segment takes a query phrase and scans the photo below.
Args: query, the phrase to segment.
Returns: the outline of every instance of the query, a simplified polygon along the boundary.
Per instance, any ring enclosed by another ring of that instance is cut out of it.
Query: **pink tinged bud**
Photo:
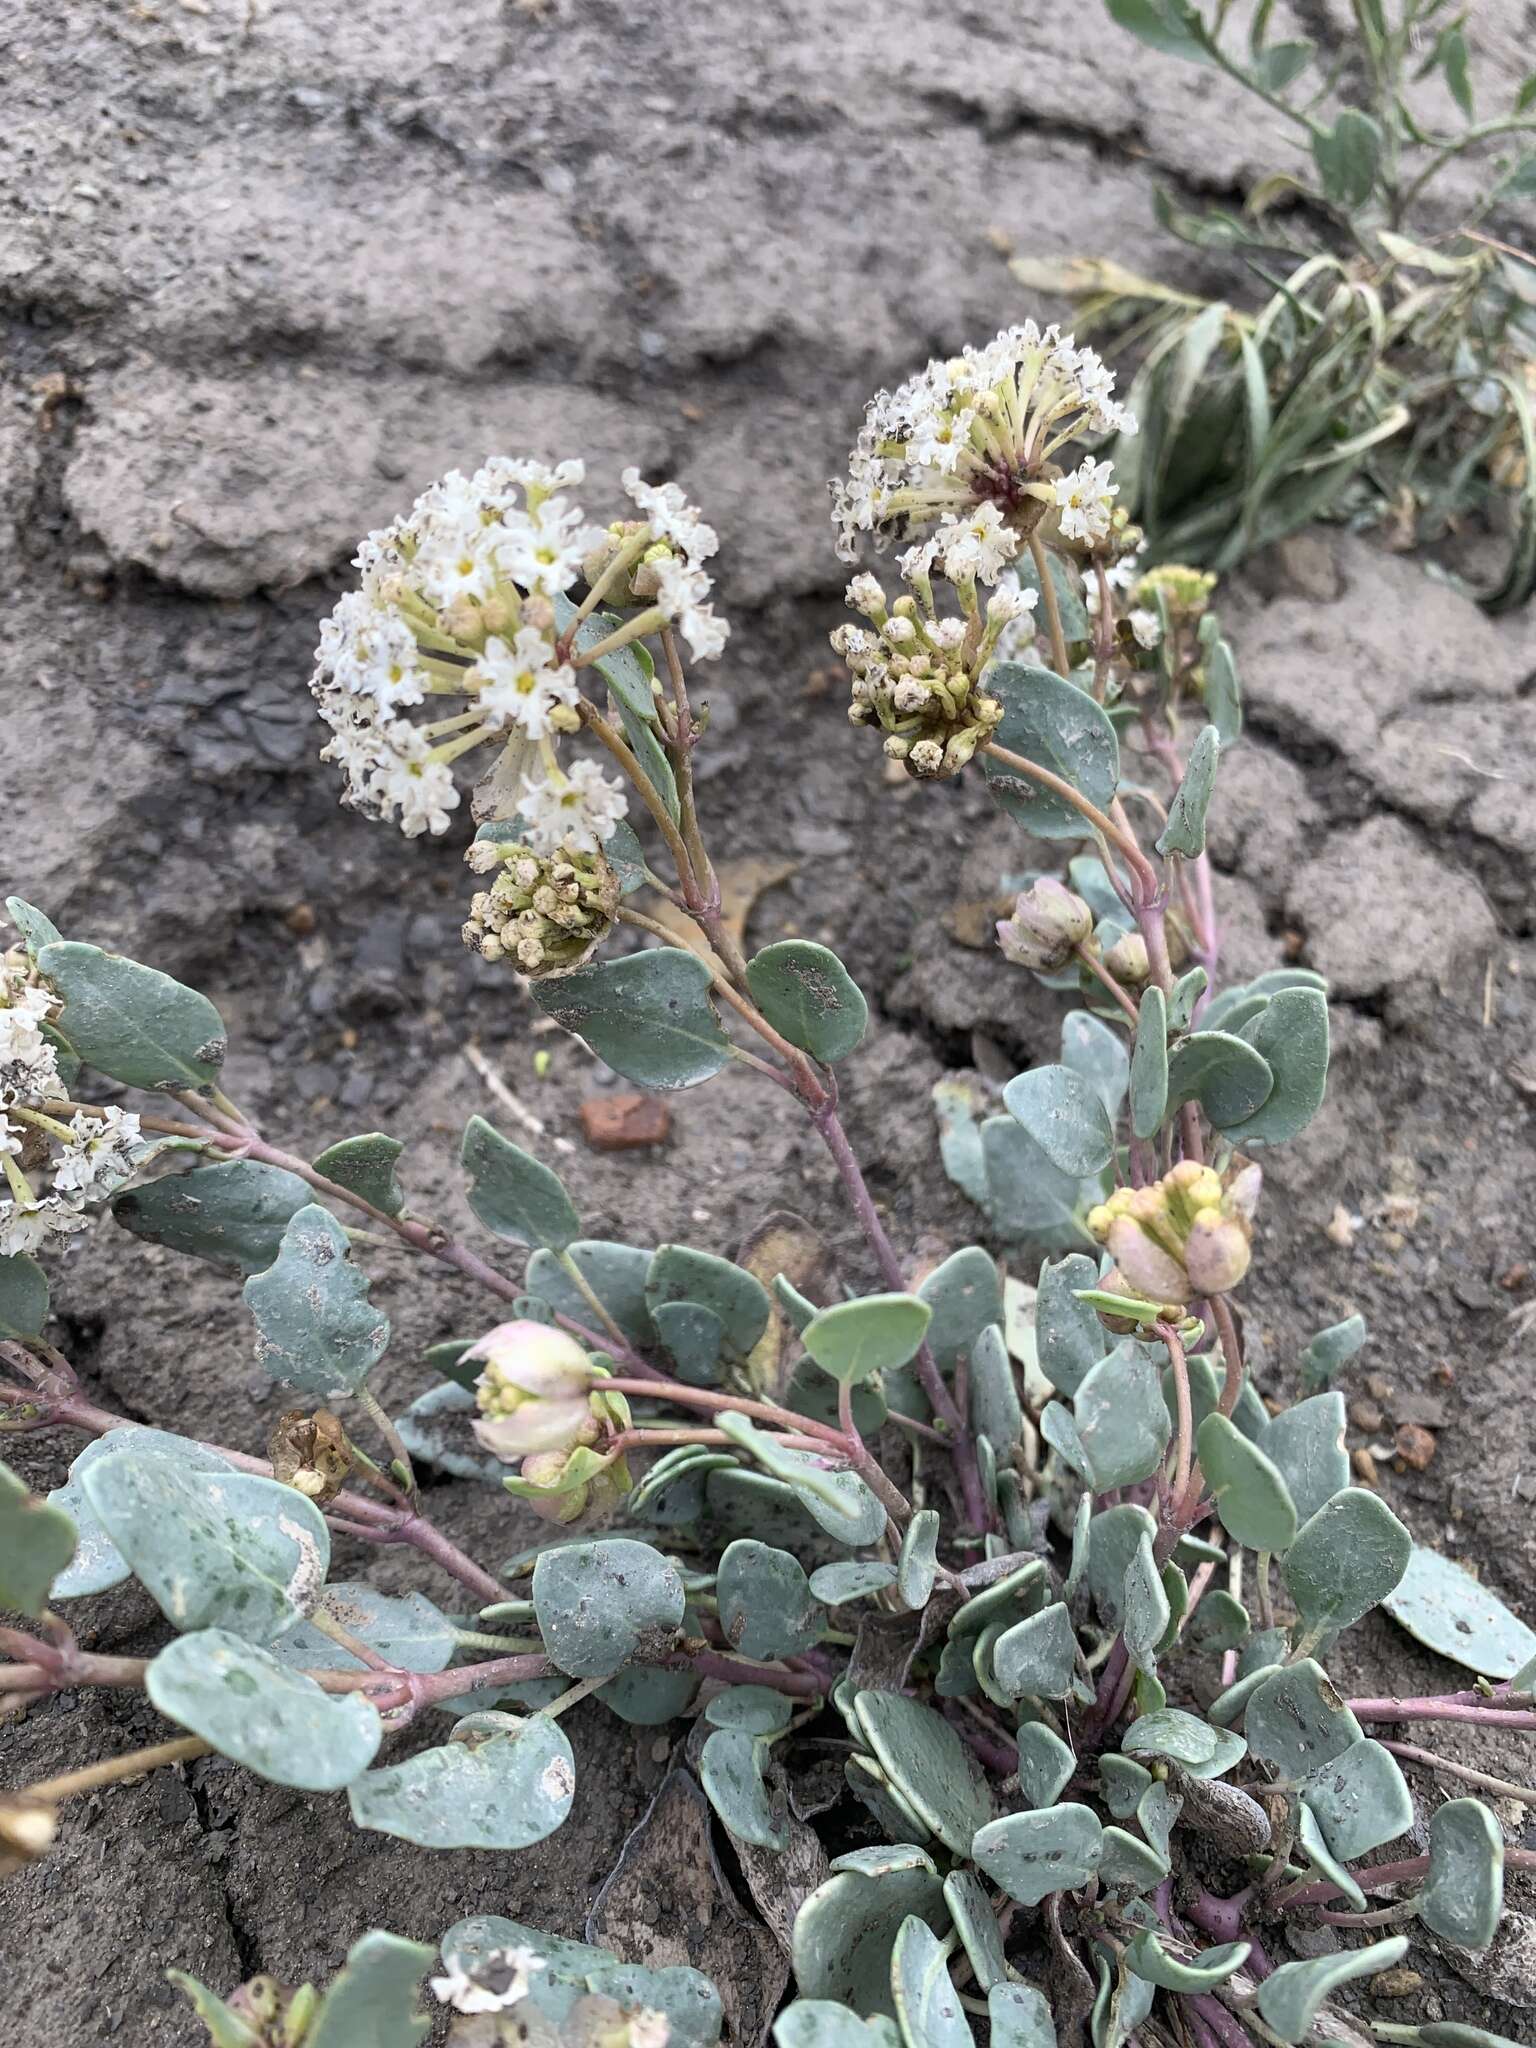
[[[547,1451],[525,1458],[519,1475],[529,1486],[551,1490],[521,1496],[539,1518],[555,1524],[568,1524],[577,1521],[586,1509],[589,1489],[585,1484],[557,1491],[565,1474],[567,1456],[565,1452]]]
[[[1119,1216],[1111,1224],[1105,1241],[1116,1266],[1131,1292],[1154,1302],[1183,1304],[1189,1300],[1192,1290],[1190,1276],[1179,1262],[1152,1240],[1135,1220],[1128,1216]]]
[[[559,1400],[528,1399],[510,1414],[477,1417],[473,1425],[477,1440],[487,1450],[510,1464],[532,1453],[553,1455],[561,1460],[576,1445],[596,1443],[601,1427],[592,1413],[587,1395]]]
[[[484,1335],[464,1356],[485,1363],[480,1380],[483,1407],[494,1405],[484,1397],[489,1390],[501,1395],[517,1394],[540,1399],[570,1398],[588,1393],[597,1377],[586,1353],[573,1337],[555,1327],[528,1318],[500,1324]]]
[[[1090,938],[1093,927],[1092,913],[1085,902],[1052,877],[1043,877],[1017,898],[1012,919],[1000,922],[997,927],[1000,945],[1007,959],[1034,972],[1054,972],[1066,964],[1076,946]]]
[[[1191,1228],[1185,1255],[1190,1284],[1197,1295],[1207,1296],[1225,1292],[1238,1285],[1247,1272],[1250,1261],[1249,1233],[1244,1223],[1232,1217],[1222,1217],[1206,1212],[1196,1218]]]

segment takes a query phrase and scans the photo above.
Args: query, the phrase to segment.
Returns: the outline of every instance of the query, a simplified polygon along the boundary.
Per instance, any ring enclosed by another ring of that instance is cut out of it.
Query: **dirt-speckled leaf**
[[[1244,1727],[1251,1754],[1273,1766],[1278,1775],[1295,1781],[1333,1762],[1363,1738],[1360,1724],[1318,1664],[1310,1658],[1296,1663],[1273,1670],[1255,1690],[1247,1702]]]
[[[267,1650],[219,1628],[178,1636],[150,1662],[144,1684],[152,1703],[169,1719],[203,1738],[217,1751],[273,1783],[314,1792],[338,1791],[367,1769],[382,1742],[383,1728],[376,1708],[358,1693],[331,1696],[310,1678],[282,1663]]]
[[[1099,1758],[1099,1771],[1104,1802],[1115,1819],[1126,1819],[1135,1815],[1141,1799],[1154,1781],[1150,1771],[1133,1759],[1112,1753]]]
[[[1184,1640],[1197,1654],[1212,1655],[1236,1648],[1247,1636],[1251,1625],[1246,1609],[1226,1589],[1214,1588],[1204,1594],[1184,1632]]]
[[[1156,1564],[1151,1539],[1143,1534],[1127,1569],[1124,1593],[1123,1633],[1128,1653],[1140,1669],[1150,1672],[1154,1669],[1159,1648],[1172,1620],[1172,1610],[1163,1577]]]
[[[1121,1737],[1122,1748],[1127,1754],[1165,1756],[1188,1767],[1197,1767],[1211,1762],[1218,1752],[1219,1732],[1200,1718],[1181,1709],[1165,1708],[1140,1716]]]
[[[1130,1071],[1129,1085],[1132,1129],[1137,1138],[1149,1138],[1160,1128],[1166,1111],[1168,1094],[1168,1016],[1166,1000],[1161,989],[1152,984],[1142,994]]]
[[[1005,1630],[992,1646],[992,1667],[998,1689],[1010,1700],[1023,1698],[1064,1699],[1072,1692],[1077,1640],[1064,1602],[1056,1602]]]
[[[395,1173],[395,1165],[405,1148],[403,1143],[381,1132],[371,1132],[344,1139],[322,1151],[313,1162],[316,1170],[330,1180],[356,1194],[387,1215],[396,1217],[404,1207],[405,1193]]]
[[[1020,1904],[1032,1907],[1054,1892],[1079,1889],[1096,1872],[1102,1849],[1103,1828],[1090,1807],[1064,1802],[1048,1809],[1008,1815],[981,1828],[971,1845],[971,1857],[984,1874]]]
[[[1043,1264],[1039,1275],[1034,1327],[1039,1367],[1050,1384],[1067,1397],[1074,1395],[1086,1374],[1106,1354],[1110,1341],[1097,1314],[1078,1298],[1078,1291],[1095,1285],[1099,1273],[1095,1260],[1083,1253],[1074,1253]]]
[[[837,956],[825,947],[804,939],[789,939],[766,946],[747,964],[747,979],[752,995],[769,1023],[793,1044],[828,1064],[845,1057],[859,1045],[867,1025],[868,1003]]]
[[[898,1560],[898,1594],[909,1610],[923,1607],[931,1595],[937,1574],[937,1545],[940,1532],[940,1519],[937,1509],[922,1509],[914,1513],[903,1540]]]
[[[817,1643],[827,1624],[827,1612],[812,1592],[804,1568],[792,1554],[752,1539],[736,1539],[720,1556],[716,1585],[720,1619],[729,1646],[743,1656],[763,1661],[803,1654]]]
[[[131,1567],[108,1535],[85,1494],[83,1477],[97,1462],[130,1443],[140,1453],[164,1455],[195,1470],[228,1472],[233,1469],[219,1453],[184,1436],[137,1425],[129,1425],[113,1430],[87,1444],[75,1457],[65,1484],[48,1495],[48,1502],[68,1515],[75,1528],[77,1540],[74,1556],[53,1584],[52,1599],[84,1597],[110,1588],[131,1577]]]
[[[800,1333],[807,1352],[824,1371],[838,1381],[852,1385],[880,1372],[894,1370],[906,1364],[919,1350],[934,1314],[928,1303],[911,1294],[885,1293],[844,1302],[818,1312]]]
[[[1169,1110],[1196,1099],[1214,1126],[1223,1131],[1250,1120],[1267,1100],[1273,1088],[1273,1074],[1265,1058],[1243,1039],[1223,1031],[1201,1030],[1179,1041],[1169,1054],[1168,1101]]]
[[[984,1329],[1001,1320],[1003,1313],[1002,1289],[996,1260],[980,1246],[965,1246],[953,1253],[924,1278],[916,1293],[933,1313],[926,1335],[932,1353],[941,1367],[949,1371],[962,1353],[968,1353]]]
[[[30,1340],[41,1336],[49,1314],[50,1290],[43,1269],[25,1253],[0,1257],[0,1338]]]
[[[457,1722],[449,1741],[354,1781],[347,1792],[355,1824],[431,1848],[521,1849],[547,1837],[565,1822],[574,1796],[575,1768],[571,1747],[559,1723],[537,1714],[525,1719],[497,1712],[483,1712]]]
[[[1239,1035],[1263,1057],[1273,1076],[1273,1090],[1252,1117],[1222,1126],[1232,1142],[1246,1148],[1288,1142],[1305,1128],[1323,1105],[1329,1062],[1330,1031],[1326,999],[1320,992],[1305,987],[1276,991],[1260,1014],[1239,1028]]]
[[[793,1715],[794,1703],[789,1696],[761,1685],[736,1685],[710,1699],[704,1710],[704,1719],[712,1727],[741,1729],[757,1735],[777,1734],[787,1727]]]
[[[783,1849],[787,1843],[787,1829],[778,1818],[763,1775],[769,1752],[765,1739],[740,1728],[717,1728],[706,1738],[700,1754],[699,1777],[705,1792],[725,1827],[745,1841],[764,1848]]]
[[[454,1623],[418,1591],[392,1596],[362,1582],[338,1582],[327,1585],[316,1610],[400,1669],[430,1674],[447,1668],[457,1647]],[[301,1668],[363,1668],[363,1661],[322,1632],[311,1619],[297,1623],[271,1646],[273,1656],[284,1665]]]
[[[540,1554],[533,1574],[532,1593],[539,1629],[553,1663],[573,1678],[610,1678],[643,1646],[664,1649],[684,1619],[685,1591],[675,1569],[651,1546],[623,1537],[546,1549]]]
[[[1437,1808],[1429,1819],[1429,1867],[1419,1909],[1423,1922],[1441,1938],[1473,1950],[1487,1947],[1496,1935],[1502,1910],[1505,1849],[1503,1832],[1496,1818],[1480,1800],[1459,1797]]]
[[[168,1249],[252,1274],[265,1270],[279,1257],[284,1232],[294,1216],[314,1202],[308,1183],[289,1171],[254,1160],[231,1160],[152,1180],[122,1192],[110,1203],[114,1220],[136,1236],[165,1245]]]
[[[1111,1121],[1117,1116],[1125,1098],[1129,1078],[1130,1056],[1122,1034],[1087,1010],[1068,1011],[1061,1025],[1061,1063],[1077,1074],[1093,1088]]]
[[[1194,860],[1204,853],[1206,817],[1214,787],[1221,746],[1220,733],[1213,723],[1202,728],[1191,749],[1184,775],[1171,803],[1164,829],[1155,843],[1157,852],[1165,857],[1174,854]]]
[[[731,1261],[678,1244],[663,1244],[655,1252],[646,1278],[645,1297],[653,1317],[664,1304],[685,1302],[704,1306],[720,1319],[724,1344],[730,1353],[744,1360],[763,1333],[773,1310],[770,1296],[756,1277]]]
[[[569,1257],[627,1338],[644,1349],[657,1340],[647,1305],[645,1290],[653,1256],[651,1251],[611,1240],[581,1240],[568,1246]],[[524,1280],[529,1293],[553,1311],[589,1328],[595,1311],[550,1251],[540,1249],[529,1259]]]
[[[1019,1796],[1026,1807],[1039,1810],[1054,1805],[1071,1778],[1076,1767],[1076,1757],[1069,1745],[1041,1722],[1027,1722],[1020,1725],[1017,1737]]]
[[[580,1219],[562,1182],[552,1170],[500,1134],[482,1116],[471,1116],[463,1133],[460,1162],[469,1178],[468,1201],[479,1220],[493,1233],[514,1242],[558,1252],[566,1250],[580,1235]]]
[[[1003,1090],[1004,1105],[1058,1171],[1078,1179],[1098,1173],[1110,1162],[1114,1151],[1114,1131],[1097,1089],[1072,1069],[1061,1065],[1042,1065],[1014,1077]]]
[[[998,744],[1062,778],[1101,811],[1113,803],[1120,771],[1118,742],[1110,719],[1089,694],[1047,669],[1006,662],[993,664],[987,672],[986,690],[1003,704],[1004,717],[994,736]],[[1082,814],[1073,804],[988,754],[982,756],[990,791],[1003,812],[1026,830],[1042,838],[1081,838],[1085,832]]]
[[[81,1473],[85,1496],[114,1545],[178,1631],[222,1628],[249,1641],[267,1643],[313,1610],[321,1595],[329,1563],[330,1536],[320,1512],[307,1497],[273,1480],[235,1471],[199,1471],[186,1462],[136,1448],[125,1432],[123,1445]]]
[[[787,2007],[773,2024],[773,2038],[778,2048],[899,2048],[901,2037],[892,2020],[882,2015],[865,2021],[847,2007],[829,2000],[802,1998]]]
[[[973,1756],[949,1722],[932,1709],[899,1693],[866,1690],[856,1694],[855,1709],[863,1732],[883,1771],[934,1833],[958,1855],[966,1855],[975,1832],[992,1814],[992,1800],[986,1781]]]
[[[243,1296],[257,1324],[256,1360],[270,1376],[315,1399],[326,1400],[357,1391],[386,1349],[390,1334],[390,1320],[368,1300],[369,1279],[348,1258],[349,1242],[343,1225],[316,1203],[297,1211],[285,1228],[274,1264],[246,1280]]]
[[[0,1605],[37,1618],[46,1610],[53,1581],[68,1567],[76,1549],[76,1527],[65,1511],[31,1492],[22,1479],[6,1465],[0,1462]]]
[[[29,957],[35,962],[42,949],[51,944],[61,942],[63,936],[46,915],[19,896],[13,895],[5,898],[5,907],[22,940]]]
[[[802,1998],[835,2001],[865,2018],[894,2013],[889,1960],[897,1934],[909,1915],[916,1913],[937,1930],[949,1924],[941,1883],[932,1859],[918,1846],[910,1844],[837,1860],[831,1876],[805,1899],[794,1923],[792,1958],[795,1979]]]
[[[1328,1762],[1311,1771],[1300,1787],[1333,1856],[1343,1862],[1353,1861],[1405,1833],[1413,1825],[1413,1799],[1396,1758],[1377,1741],[1364,1736]]]
[[[1414,1545],[1402,1580],[1381,1602],[1386,1610],[1410,1635],[1443,1656],[1491,1679],[1510,1679],[1536,1655],[1536,1634],[1462,1565],[1424,1546]]]
[[[886,1510],[871,1490],[853,1471],[827,1469],[809,1453],[780,1450],[772,1436],[756,1428],[747,1417],[728,1410],[716,1417],[719,1427],[776,1479],[791,1489],[804,1509],[825,1532],[853,1549],[877,1542],[885,1530]]]
[[[1273,1418],[1262,1438],[1262,1451],[1283,1476],[1299,1522],[1305,1522],[1348,1484],[1350,1468],[1345,1441],[1347,1418],[1343,1393],[1333,1390],[1299,1401]]]
[[[1408,1531],[1379,1496],[1362,1488],[1347,1488],[1337,1494],[1304,1524],[1282,1562],[1282,1575],[1303,1624],[1309,1632],[1338,1632],[1353,1625],[1397,1587],[1407,1570],[1413,1543]]]
[[[1009,1982],[994,1985],[988,1993],[988,2013],[992,2048],[1057,2048],[1057,2037],[1050,2004],[1042,1992],[1027,1983]]]
[[[1119,1887],[1138,1893],[1151,1891],[1169,1875],[1170,1860],[1156,1848],[1117,1826],[1108,1826],[1104,1828],[1099,1873],[1100,1883],[1106,1887]]]
[[[713,1076],[730,1057],[730,1045],[709,999],[711,972],[700,956],[683,948],[659,947],[535,982],[531,991],[540,1008],[567,1029],[581,1036],[601,1059],[639,1087],[664,1091],[686,1088]]]
[[[1345,107],[1331,128],[1316,126],[1312,134],[1312,152],[1325,197],[1335,206],[1352,210],[1364,204],[1372,192],[1382,148],[1382,130],[1370,115],[1354,107]]]
[[[1084,1182],[1056,1167],[1012,1115],[988,1117],[980,1129],[987,1183],[986,1212],[996,1233],[1008,1243],[1027,1242],[1033,1247],[1049,1250],[1071,1250],[1093,1242],[1083,1219],[1088,1208],[1106,1197],[1108,1174]]]
[[[431,2022],[419,2009],[414,1992],[435,1954],[430,1947],[381,1930],[371,1930],[352,1945],[342,1971],[327,1989],[304,2037],[304,2048],[357,2048],[366,2041],[369,2048],[415,2048],[431,2032]]]
[[[1073,1414],[1080,1440],[1092,1466],[1096,1492],[1140,1482],[1155,1472],[1171,1435],[1168,1412],[1162,1394],[1160,1371],[1149,1355],[1149,1347],[1127,1337],[1086,1373],[1073,1398]]]
[[[922,1918],[913,1914],[901,1925],[892,1951],[892,1979],[897,2021],[905,2048],[968,2048],[974,2037],[949,1973],[947,1950]]]
[[[227,1031],[219,1012],[206,997],[151,968],[87,944],[59,940],[44,946],[37,956],[37,970],[64,1002],[57,1024],[82,1061],[112,1079],[140,1088],[203,1088],[216,1081],[227,1050]]]
[[[1257,2007],[1264,2022],[1287,2044],[1299,2044],[1307,2040],[1318,2013],[1327,1998],[1344,1984],[1380,1973],[1399,1963],[1408,1952],[1408,1938],[1399,1935],[1363,1948],[1280,1965],[1258,1986]]]
[[[1119,1503],[1090,1517],[1087,1539],[1087,1581],[1095,1609],[1112,1631],[1118,1631],[1123,1623],[1125,1580],[1131,1561],[1143,1537],[1156,1537],[1156,1523],[1148,1511],[1136,1503]]]
[[[1218,1412],[1207,1416],[1197,1431],[1196,1441],[1200,1463],[1222,1524],[1234,1542],[1257,1551],[1279,1553],[1287,1549],[1297,1534],[1297,1513],[1282,1474],[1264,1452],[1250,1442],[1225,1415]]]

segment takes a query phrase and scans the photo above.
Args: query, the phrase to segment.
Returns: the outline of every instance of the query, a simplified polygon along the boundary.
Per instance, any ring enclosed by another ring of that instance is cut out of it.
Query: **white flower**
[[[854,577],[849,583],[845,592],[845,600],[849,607],[873,619],[886,610],[886,599],[884,591],[878,579],[867,571]]]
[[[1064,538],[1089,543],[1107,536],[1110,528],[1113,498],[1118,495],[1119,485],[1109,482],[1113,466],[1107,461],[1099,462],[1087,457],[1077,468],[1054,484],[1055,501],[1060,511],[1060,529]]]
[[[543,633],[529,626],[518,629],[510,647],[501,638],[490,638],[467,680],[482,682],[476,705],[498,730],[510,719],[531,739],[542,739],[552,731],[551,714],[557,705],[574,706],[580,693],[575,670],[555,661],[553,642]]]
[[[52,997],[42,988],[26,987],[6,1007],[0,1007],[0,1106],[31,1106],[64,1093],[58,1073],[54,1045],[42,1034],[41,1025],[52,1005]]]
[[[409,837],[419,836],[426,829],[437,835],[447,830],[450,812],[458,806],[461,797],[447,763],[433,759],[430,743],[410,726],[397,725],[389,732],[393,750],[375,767],[368,780],[366,795],[381,817],[388,818],[398,808],[402,833]]]
[[[496,559],[502,571],[526,591],[551,595],[568,590],[581,576],[583,559],[608,538],[602,529],[585,524],[581,510],[553,494],[541,501],[536,511],[508,512],[495,542]]]
[[[24,1133],[21,1127],[13,1124],[0,1113],[0,1158],[8,1156],[14,1157],[20,1154]]]
[[[52,1238],[68,1240],[86,1227],[76,1204],[63,1195],[49,1193],[28,1198],[0,1198],[0,1258],[28,1254],[45,1248]]]
[[[1008,561],[1017,553],[1020,544],[1018,535],[1004,524],[1003,515],[995,504],[984,503],[962,518],[945,518],[933,540],[943,564],[944,574],[953,582],[979,581],[994,583]]]
[[[430,1987],[438,2000],[465,2014],[488,2013],[506,2009],[528,1996],[530,1974],[545,1967],[547,1961],[525,1946],[488,1951],[471,1975],[457,1962],[450,1963],[446,1975],[430,1978]]]
[[[82,1202],[110,1194],[131,1177],[143,1147],[139,1115],[110,1106],[100,1118],[77,1112],[70,1124],[71,1139],[55,1167],[53,1185],[55,1193],[77,1196]]]
[[[631,466],[621,473],[622,487],[645,515],[655,536],[672,542],[697,564],[718,550],[718,537],[714,529],[703,522],[698,508],[688,504],[681,486],[673,481],[651,486],[644,483],[638,468]]]
[[[695,660],[715,658],[722,654],[729,632],[728,622],[716,616],[707,600],[712,587],[710,577],[694,563],[674,556],[654,564],[657,587],[655,602],[666,618],[678,626],[688,643]]]
[[[1134,608],[1127,615],[1133,636],[1140,647],[1147,650],[1155,649],[1162,639],[1162,623],[1157,612],[1145,608]]]
[[[1004,626],[1011,625],[1033,614],[1039,601],[1039,589],[1022,587],[1016,584],[1002,585],[989,596],[986,610],[988,620]]]
[[[605,778],[594,763],[582,761],[563,774],[558,768],[541,782],[524,779],[521,812],[528,827],[527,842],[539,853],[554,853],[566,845],[579,852],[595,852],[612,834],[629,806],[622,786]]]
[[[481,601],[489,597],[497,576],[495,530],[479,524],[446,523],[428,536],[419,549],[412,564],[413,580],[426,598],[440,610],[464,598]]]

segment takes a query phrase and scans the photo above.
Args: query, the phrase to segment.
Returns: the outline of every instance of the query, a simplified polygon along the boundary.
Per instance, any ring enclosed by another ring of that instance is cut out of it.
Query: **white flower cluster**
[[[143,1150],[138,1116],[114,1107],[94,1116],[77,1111],[66,1125],[39,1107],[64,1094],[54,1046],[41,1029],[53,1002],[45,989],[13,984],[0,964],[0,1257],[32,1252],[56,1240],[67,1242],[85,1228],[84,1208],[113,1192],[130,1177]],[[51,1186],[40,1184],[45,1171],[51,1175]]]
[[[936,360],[893,392],[881,391],[871,403],[845,478],[832,485],[840,555],[852,561],[861,533],[882,542],[926,532],[937,522],[985,505],[1007,519],[1032,499],[1060,509],[1063,536],[1091,543],[1109,530],[1109,465],[1087,460],[1068,477],[1047,477],[1045,470],[1063,444],[1086,433],[1135,432],[1135,420],[1112,395],[1115,378],[1092,349],[1075,347],[1072,337],[1028,321],[952,358]]]
[[[356,558],[362,586],[343,597],[323,625],[311,687],[333,736],[321,756],[344,767],[348,801],[379,819],[396,818],[407,836],[444,832],[460,799],[452,764],[488,742],[502,749],[509,772],[504,778],[538,851],[596,850],[628,808],[622,788],[589,763],[563,768],[553,743],[580,728],[580,655],[571,640],[578,609],[567,595],[580,580],[608,582],[607,565],[632,572],[626,593],[643,611],[622,630],[625,639],[675,623],[697,659],[720,654],[728,629],[709,606],[710,580],[702,565],[719,543],[676,484],[646,485],[635,470],[626,471],[623,484],[646,518],[613,531],[591,525],[567,493],[584,479],[583,464],[492,458],[469,478],[456,470],[422,494],[405,517],[365,539]],[[407,715],[444,696],[462,701],[450,716],[426,721]]]

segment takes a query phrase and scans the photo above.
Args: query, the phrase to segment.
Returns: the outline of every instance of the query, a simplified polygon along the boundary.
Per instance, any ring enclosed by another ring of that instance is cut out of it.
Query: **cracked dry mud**
[[[901,1251],[916,1260],[973,1238],[979,1219],[939,1174],[927,1091],[946,1069],[997,1079],[1053,1050],[1058,1003],[946,932],[943,904],[988,896],[1029,857],[974,786],[895,790],[819,678],[841,587],[823,491],[872,388],[1026,311],[988,232],[1038,255],[1084,249],[1199,282],[1203,273],[1151,227],[1152,184],[1232,189],[1289,148],[1260,108],[1113,33],[1095,8],[935,9],[912,0],[784,0],[758,5],[151,0],[135,8],[20,0],[0,28],[8,95],[0,236],[0,517],[13,550],[4,662],[6,880],[67,927],[196,981],[232,1024],[231,1087],[276,1135],[316,1145],[378,1125],[407,1140],[412,1198],[474,1234],[449,1158],[467,1112],[497,1110],[459,1048],[470,1037],[543,1119],[593,1235],[676,1236],[728,1254],[766,1208],[790,1203],[818,1222],[851,1281],[872,1279],[824,1158],[781,1101],[738,1072],[678,1100],[666,1150],[611,1158],[581,1145],[578,1102],[612,1083],[567,1042],[532,1038],[529,1005],[456,944],[468,880],[452,843],[406,843],[339,810],[304,688],[317,614],[331,603],[355,540],[443,469],[497,447],[588,458],[593,511],[624,461],[681,476],[722,531],[721,595],[736,632],[717,678],[704,800],[724,851],[797,863],[753,913],[754,945],[798,931],[836,945],[872,999],[874,1029],[847,1071],[850,1122]],[[1536,802],[1528,744],[1536,633],[1528,616],[1493,625],[1417,567],[1362,540],[1318,533],[1234,578],[1223,604],[1248,685],[1250,740],[1225,768],[1215,842],[1230,973],[1296,954],[1334,978],[1338,1051],[1328,1109],[1272,1170],[1246,1320],[1260,1386],[1292,1392],[1295,1355],[1311,1330],[1359,1308],[1374,1336],[1341,1383],[1395,1423],[1434,1431],[1433,1462],[1379,1482],[1419,1535],[1468,1560],[1529,1613],[1536,1540],[1529,1259]],[[583,1705],[571,1717],[580,1781],[567,1827],[523,1856],[433,1855],[350,1828],[343,1803],[274,1789],[214,1759],[72,1805],[57,1854],[7,1887],[0,1939],[8,2043],[196,2041],[199,2030],[161,1978],[176,1963],[225,1988],[255,1970],[326,1975],[369,1923],[428,1938],[462,1913],[496,1909],[572,1935],[669,1766],[669,1741]],[[232,1281],[113,1237],[108,1225],[57,1280],[62,1339],[104,1403],[254,1449],[276,1412]],[[1527,1881],[1489,1958],[1419,1952],[1420,1991],[1368,2011],[1465,2017],[1527,2039],[1536,2013],[1536,1899]],[[3,1733],[4,1780],[22,1782],[155,1737],[156,1717],[128,1694],[61,1697]],[[487,1319],[466,1284],[391,1250],[369,1258],[397,1336],[380,1388],[397,1407],[426,1384],[420,1348]],[[1377,1618],[1349,1640],[1353,1689],[1437,1690],[1459,1679]],[[443,1481],[432,1503],[459,1541],[495,1562],[524,1530],[491,1490]],[[135,1650],[156,1640],[148,1601],[129,1593],[76,1610],[92,1648]],[[1513,0],[1486,0],[1469,25],[1480,77],[1512,75],[1525,22]],[[422,1585],[408,1558],[338,1544],[339,1571]],[[69,1448],[51,1437],[13,1447],[39,1485],[59,1479]],[[1514,1746],[1484,1735],[1445,1748],[1529,1778]],[[1337,45],[1347,9],[1313,0],[1305,25]],[[1530,1809],[1502,1817],[1530,1845]]]

